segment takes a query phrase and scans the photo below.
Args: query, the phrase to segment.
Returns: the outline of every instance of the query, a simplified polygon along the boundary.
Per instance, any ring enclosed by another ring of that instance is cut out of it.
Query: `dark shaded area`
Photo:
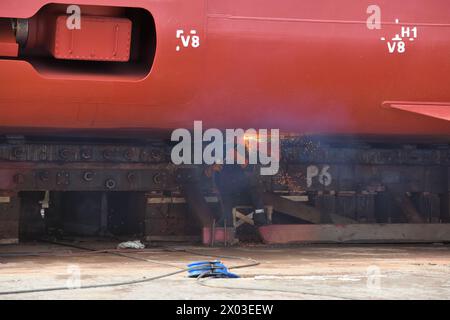
[[[144,235],[145,196],[143,192],[50,192],[50,205],[48,209],[42,209],[41,203],[45,196],[45,192],[21,192],[20,197],[21,204],[20,225],[20,239],[36,239],[47,236],[59,237],[72,236],[100,236],[115,237],[128,236],[139,237]]]

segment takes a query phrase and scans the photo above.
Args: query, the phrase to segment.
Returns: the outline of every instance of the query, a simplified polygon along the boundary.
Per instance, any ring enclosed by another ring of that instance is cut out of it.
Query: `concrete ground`
[[[450,299],[450,246],[440,244],[430,245],[322,245],[275,247],[257,245],[228,248],[214,248],[195,246],[174,246],[149,248],[146,252],[134,253],[128,251],[127,255],[150,261],[137,260],[108,253],[89,252],[79,249],[43,243],[0,246],[0,292],[42,288],[83,286],[149,278],[182,269],[190,262],[208,259],[216,259],[176,250],[183,248],[207,255],[222,255],[243,257],[221,259],[228,267],[250,263],[246,258],[257,260],[260,264],[253,267],[231,270],[240,275],[240,279],[208,279],[201,281],[188,278],[185,272],[165,278],[139,284],[91,289],[80,289],[7,295],[0,295],[0,299],[226,299],[434,299]],[[116,244],[103,242],[81,243],[94,249],[115,248]],[[40,256],[29,256],[38,252],[45,252]]]

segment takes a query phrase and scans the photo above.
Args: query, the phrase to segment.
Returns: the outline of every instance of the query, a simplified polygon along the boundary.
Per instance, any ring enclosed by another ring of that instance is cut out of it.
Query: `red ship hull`
[[[450,136],[450,3],[446,0],[378,1],[382,14],[382,29],[369,30],[366,26],[368,1],[305,1],[289,0],[245,1],[201,0],[144,1],[78,0],[78,4],[87,5],[143,8],[150,12],[154,20],[157,40],[154,60],[149,73],[142,75],[138,71],[123,75],[85,74],[43,67],[25,59],[0,59],[0,127],[4,130],[74,130],[129,129],[134,132],[155,129],[191,128],[194,120],[202,120],[205,127],[232,128],[278,128],[285,132],[306,134]],[[49,1],[43,0],[1,1],[0,17],[28,18],[36,14]],[[405,53],[390,53],[386,40],[398,32],[401,26],[418,27],[418,38],[408,43]],[[189,46],[176,50],[182,43],[176,35],[179,29],[196,31],[201,45],[197,48]],[[71,5],[70,1],[59,0],[63,4]]]

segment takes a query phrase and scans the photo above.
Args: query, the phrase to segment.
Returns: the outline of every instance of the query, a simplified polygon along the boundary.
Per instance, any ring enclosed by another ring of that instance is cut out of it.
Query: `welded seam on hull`
[[[272,22],[293,22],[316,23],[321,23],[344,24],[361,24],[366,25],[368,21],[356,20],[343,20],[321,19],[314,19],[292,18],[263,17],[247,16],[237,16],[222,14],[207,14],[208,18],[239,20],[267,21]],[[406,22],[402,22],[402,25],[424,26],[439,27],[450,27],[450,24],[446,23],[426,23]],[[397,23],[393,22],[382,22],[382,25],[397,25]]]

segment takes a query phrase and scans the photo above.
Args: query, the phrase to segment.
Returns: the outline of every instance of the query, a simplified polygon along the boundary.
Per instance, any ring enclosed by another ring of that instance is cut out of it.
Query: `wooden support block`
[[[440,195],[440,200],[441,218],[440,216],[441,221],[446,222],[450,222],[450,167],[449,167],[445,169],[446,173],[447,180],[446,183],[446,192]]]
[[[270,204],[273,208],[273,210],[278,211],[291,216],[313,223],[317,224],[321,224],[321,212],[317,208],[309,206],[299,202],[292,201],[270,193],[264,193],[264,200],[266,204]],[[349,224],[356,222],[352,219],[348,218],[335,214],[330,214],[331,218],[334,223],[343,224]]]
[[[424,221],[420,214],[417,210],[409,197],[405,194],[400,194],[396,193],[395,195],[394,193],[394,198],[397,203],[402,210],[403,213],[407,219],[409,223],[423,223]]]
[[[440,200],[438,195],[430,193],[421,193],[418,198],[419,208],[420,213],[426,220],[426,222],[435,223],[440,223]]]
[[[243,214],[237,210],[235,210],[235,212],[234,216],[236,217],[236,221],[235,226],[236,228],[245,223],[247,223],[253,225],[254,225],[253,216],[253,212],[247,215]],[[241,220],[237,220],[238,217]]]
[[[271,205],[275,211],[278,211],[291,216],[310,222],[319,224],[320,222],[321,215],[319,210],[313,207],[297,202],[287,199],[281,197],[270,193],[264,193],[264,202]]]
[[[253,218],[254,214],[254,211],[249,214],[245,214],[239,211],[239,209],[252,209],[252,207],[248,206],[240,206],[238,207],[234,207],[232,210],[233,222],[233,226],[236,228],[244,224],[245,223],[247,223],[251,225],[255,225]],[[265,206],[265,211],[267,219],[267,221],[270,225],[272,223],[273,207],[271,206]]]
[[[167,235],[169,236],[155,236],[149,235],[145,237],[145,240],[151,242],[200,242],[202,237],[198,236],[187,236],[183,235],[179,236],[172,235],[174,236]]]
[[[19,239],[19,227],[20,205],[20,199],[15,195],[4,195],[3,193],[0,197],[0,243],[17,243]]]
[[[336,198],[335,194],[321,194],[316,197],[316,206],[319,210],[321,214],[320,222],[324,224],[327,223],[332,223],[334,222],[331,217],[333,215],[336,213]]]
[[[450,223],[450,193],[445,193],[447,194],[441,194],[440,197],[440,210],[441,208],[440,220],[445,223]]]
[[[374,223],[376,222],[375,215],[375,195],[373,194],[367,193],[364,193],[356,195],[357,217],[357,221],[365,223]]]
[[[264,242],[268,244],[309,243],[405,243],[412,242],[423,243],[446,242],[450,242],[450,224],[368,224],[338,225],[314,225],[308,224],[299,225],[273,225],[260,227],[259,230]]]

